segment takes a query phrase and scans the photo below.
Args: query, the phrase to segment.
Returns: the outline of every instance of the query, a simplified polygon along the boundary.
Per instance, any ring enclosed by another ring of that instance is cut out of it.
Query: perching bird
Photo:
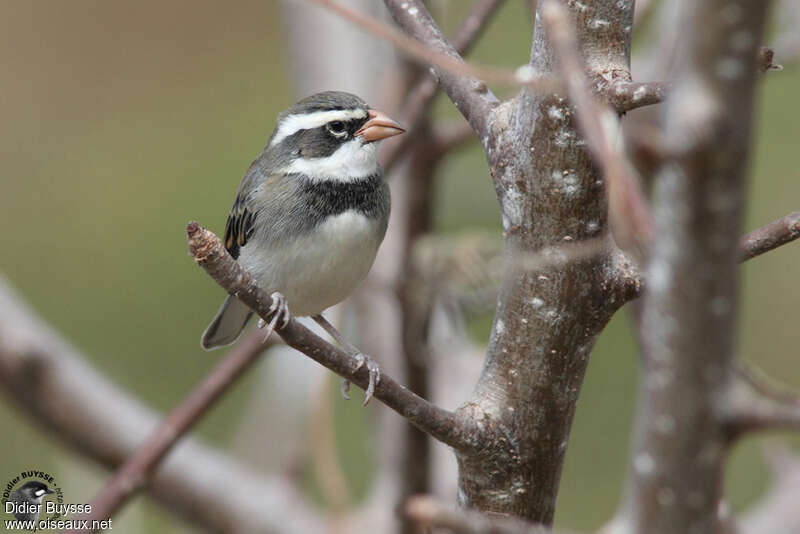
[[[402,126],[384,114],[371,109],[360,97],[344,92],[323,92],[305,98],[279,115],[276,126],[266,146],[244,175],[226,224],[224,242],[228,251],[255,279],[258,285],[273,295],[273,309],[288,321],[288,305],[296,316],[311,316],[371,370],[367,401],[379,379],[379,372],[374,362],[346,343],[339,334],[321,315],[322,311],[348,297],[367,275],[386,232],[390,208],[389,190],[377,161],[377,141],[403,133]],[[235,342],[253,313],[249,308],[233,296],[228,296],[202,336],[201,345],[207,350]]]
[[[40,512],[43,499],[45,495],[55,493],[47,485],[39,481],[34,480],[25,483],[11,494],[10,501],[14,503],[13,512],[14,517],[20,521],[37,521]]]

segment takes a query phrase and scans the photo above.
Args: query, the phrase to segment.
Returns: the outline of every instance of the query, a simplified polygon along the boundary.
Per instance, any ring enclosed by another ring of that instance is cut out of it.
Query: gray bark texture
[[[13,290],[4,277],[0,276],[0,385],[21,412],[28,413],[74,449],[108,468],[118,468],[158,426],[160,416],[104,377],[87,363],[86,358],[45,324]],[[279,476],[261,476],[224,452],[192,439],[184,439],[161,465],[149,484],[148,491],[157,501],[185,519],[210,531],[235,533],[258,532],[302,533],[320,531],[323,519],[290,482]],[[253,499],[237,499],[240,491],[253,495]]]
[[[490,133],[483,141],[503,218],[506,268],[483,372],[471,399],[460,412],[480,422],[484,431],[473,450],[459,452],[461,502],[465,505],[522,517],[547,524],[552,523],[559,480],[575,408],[591,350],[597,337],[615,311],[625,302],[628,289],[623,257],[615,251],[609,232],[604,181],[590,158],[587,145],[576,129],[573,110],[562,95],[522,92],[514,99],[495,108],[491,114]],[[577,21],[578,40],[592,77],[630,79],[628,68],[633,2],[594,2],[578,8],[577,3],[565,2]],[[607,243],[598,255],[542,269],[524,269],[525,258],[544,248],[597,239]],[[541,76],[555,73],[555,59],[541,21],[541,4],[538,8],[530,64]]]

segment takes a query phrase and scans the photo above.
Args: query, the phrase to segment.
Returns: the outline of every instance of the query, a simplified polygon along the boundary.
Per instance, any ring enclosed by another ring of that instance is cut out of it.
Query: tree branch
[[[738,247],[738,261],[741,263],[771,251],[781,246],[792,242],[800,237],[800,212],[793,212],[762,227],[741,236]],[[640,283],[628,293],[628,299],[632,300],[641,296],[647,283],[646,279],[640,279]],[[641,277],[642,273],[636,272],[637,276]]]
[[[482,137],[487,135],[489,115],[491,111],[499,102],[482,79],[493,79],[490,72],[477,72],[463,69],[452,69],[453,64],[466,65],[456,50],[445,38],[423,4],[420,0],[385,0],[386,5],[396,22],[411,37],[413,42],[427,50],[431,50],[448,58],[450,62],[433,63],[434,71],[440,85],[478,135]],[[520,82],[520,77],[515,74],[512,79]]]
[[[80,515],[76,519],[103,520],[111,517],[132,497],[148,484],[156,467],[180,440],[258,358],[267,346],[264,334],[254,332],[233,348],[228,353],[196,388],[163,420],[142,445],[135,450],[100,491],[92,501],[91,513]],[[77,533],[83,530],[78,528],[68,532]]]
[[[29,414],[47,429],[68,443],[76,452],[111,469],[121,465],[153,431],[160,417],[111,383],[85,363],[85,358],[44,323],[22,300],[0,275],[0,386],[18,409]],[[317,532],[323,528],[321,518],[294,486],[281,477],[259,476],[227,456],[192,439],[186,437],[156,471],[147,489],[157,502],[191,522],[208,530],[237,533],[256,532]],[[242,499],[238,497],[242,491],[252,498]]]
[[[598,84],[600,92],[606,102],[619,113],[623,113],[646,106],[662,103],[667,97],[672,86],[671,82],[637,82],[615,79],[609,82],[598,80]],[[756,70],[761,73],[771,70],[782,70],[783,66],[773,63],[774,51],[767,47],[761,47],[756,60]]]
[[[612,80],[611,82],[602,84],[601,89],[601,94],[607,103],[615,109],[618,113],[622,113],[645,106],[662,103],[666,98],[671,85],[667,82],[636,82],[620,80]]]
[[[735,369],[728,386],[728,391],[719,404],[720,418],[732,439],[737,438],[743,433],[764,430],[791,429],[800,429],[800,396],[785,389],[778,389],[753,370],[739,365]]]
[[[634,82],[615,79],[609,82],[602,80],[598,81],[599,90],[605,101],[619,113],[623,113],[646,106],[662,103],[667,97],[672,86],[671,82]],[[756,62],[756,70],[761,73],[771,70],[783,70],[782,66],[773,63],[774,51],[767,47],[761,47]]]
[[[387,6],[398,22],[402,20],[409,24],[407,29],[412,38],[374,18],[356,12],[332,0],[305,0],[329,9],[365,30],[391,42],[400,50],[418,61],[431,64],[445,92],[454,91],[459,94],[459,103],[472,102],[470,109],[485,108],[486,113],[499,102],[486,85],[485,81],[511,85],[520,85],[531,89],[548,90],[555,87],[551,79],[535,77],[527,67],[513,71],[499,67],[478,66],[465,62],[446,40],[421,2],[414,0],[400,3],[393,0],[386,0]],[[469,121],[478,133],[482,121],[476,115],[475,122]],[[417,23],[417,13],[422,21]],[[462,109],[462,114],[467,113]]]
[[[426,73],[415,87],[411,89],[406,101],[401,122],[406,128],[408,135],[396,137],[394,142],[384,149],[382,155],[382,165],[384,169],[388,173],[411,142],[438,91],[438,81],[432,74]],[[505,0],[477,0],[452,38],[452,44],[458,53],[463,56],[468,52],[499,7],[503,4]]]
[[[271,299],[255,282],[249,274],[229,255],[220,241],[213,233],[191,222],[187,228],[190,253],[198,264],[221,286],[230,294],[235,295],[263,319],[269,321],[271,314],[269,310]],[[425,400],[398,384],[388,375],[382,374],[374,396],[419,428],[439,440],[457,449],[470,449],[473,445],[469,438],[475,431],[470,422],[449,411],[440,408]],[[357,359],[340,348],[334,347],[292,318],[285,327],[279,326],[276,331],[286,343],[341,376],[365,389],[369,380],[369,373],[365,366],[360,366]]]
[[[742,236],[739,242],[739,261],[742,262],[775,249],[800,237],[800,211],[796,211],[781,218],[758,229],[752,231]]]

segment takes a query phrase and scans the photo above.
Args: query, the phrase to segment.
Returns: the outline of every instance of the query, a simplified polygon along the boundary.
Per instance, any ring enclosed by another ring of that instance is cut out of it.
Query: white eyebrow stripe
[[[358,118],[367,118],[367,112],[362,109],[357,109],[353,110],[342,110],[320,111],[304,114],[298,114],[290,115],[282,120],[269,146],[274,146],[286,138],[301,130],[317,128],[329,122],[337,120],[345,121]]]

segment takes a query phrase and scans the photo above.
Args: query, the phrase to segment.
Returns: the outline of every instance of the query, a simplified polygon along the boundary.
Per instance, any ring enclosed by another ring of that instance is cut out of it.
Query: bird
[[[55,493],[47,485],[39,481],[34,480],[25,483],[11,494],[10,501],[14,503],[13,510],[13,514],[16,519],[20,521],[31,521],[35,522],[39,516],[43,499],[45,495]]]
[[[370,377],[365,403],[369,401],[380,378],[380,370],[376,362],[351,345],[322,315],[322,311],[346,299],[365,278],[371,267],[387,229],[391,203],[389,189],[377,159],[379,141],[405,132],[399,123],[384,113],[374,110],[361,97],[342,91],[325,91],[306,97],[279,114],[273,131],[266,145],[244,174],[225,225],[224,244],[230,254],[272,298],[272,324],[281,317],[284,327],[291,316],[310,316],[358,361],[357,369],[367,365]],[[207,350],[231,344],[238,338],[254,313],[233,295],[228,295],[202,336],[200,345]],[[341,393],[346,399],[349,382],[344,380]]]

